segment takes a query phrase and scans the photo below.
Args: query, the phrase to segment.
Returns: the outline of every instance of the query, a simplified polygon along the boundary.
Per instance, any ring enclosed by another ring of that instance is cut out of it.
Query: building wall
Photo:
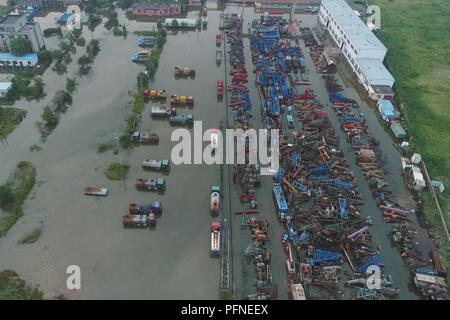
[[[377,49],[362,49],[357,47],[350,39],[345,30],[338,25],[332,14],[322,1],[319,12],[319,20],[328,31],[331,36],[341,50],[344,56],[350,65],[354,73],[355,73],[366,90],[369,89],[370,85],[369,81],[362,71],[358,63],[358,59],[369,58],[383,60],[387,50]]]
[[[163,8],[149,8],[131,7],[131,10],[132,14],[136,15],[145,16],[167,16],[180,15],[181,13],[181,8],[182,7],[178,6],[177,7]]]
[[[9,24],[0,24],[0,51],[9,52],[10,48],[10,41],[14,38],[21,37],[27,39],[31,41],[32,49],[33,52],[38,52],[45,45],[42,33],[38,22],[26,22],[26,17],[24,14],[22,17],[13,23]]]

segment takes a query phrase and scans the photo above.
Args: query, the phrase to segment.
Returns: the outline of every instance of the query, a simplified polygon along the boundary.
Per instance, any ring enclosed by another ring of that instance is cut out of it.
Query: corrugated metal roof
[[[364,59],[356,59],[361,69],[367,78],[370,84],[377,85],[387,85],[392,86],[395,81],[393,77],[380,60],[374,59],[362,58]]]
[[[367,49],[388,51],[383,44],[373,33],[353,10],[346,2],[345,0],[322,0],[322,4],[326,7],[335,19],[337,23],[345,32],[352,43],[356,46],[357,50]]]
[[[395,110],[395,108],[390,100],[387,100],[382,99],[378,100],[378,105],[384,110]]]
[[[37,59],[37,55],[36,53],[32,53],[26,54],[23,56],[16,56],[10,53],[0,53],[0,60],[32,60]]]

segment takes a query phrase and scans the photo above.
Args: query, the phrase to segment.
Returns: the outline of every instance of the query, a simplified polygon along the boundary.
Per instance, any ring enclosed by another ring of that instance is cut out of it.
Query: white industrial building
[[[333,39],[339,47],[360,81],[371,97],[375,99],[389,99],[393,97],[393,93],[392,88],[395,81],[393,77],[383,64],[387,49],[346,2],[345,0],[322,0],[319,12],[319,20],[329,32]]]

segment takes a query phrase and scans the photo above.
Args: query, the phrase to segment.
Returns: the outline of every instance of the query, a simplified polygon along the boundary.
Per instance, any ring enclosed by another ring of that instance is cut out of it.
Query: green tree
[[[67,78],[66,81],[66,89],[69,93],[73,93],[76,89],[77,83],[75,78]]]
[[[175,18],[173,21],[172,19],[171,26],[171,27],[176,28],[179,26],[178,22]]]
[[[31,52],[31,42],[30,40],[18,37],[19,38],[15,38],[10,41],[10,49],[11,53],[17,56],[22,56],[26,54]]]
[[[89,57],[96,57],[100,50],[99,46],[99,42],[98,40],[92,39],[87,46],[86,51]]]
[[[42,51],[38,52],[38,58],[41,64],[50,64],[52,61],[53,60],[51,51],[47,50],[40,50]]]
[[[57,125],[58,121],[58,119],[57,115],[53,112],[49,106],[46,106],[44,109],[42,114],[41,115],[42,119],[46,122],[46,126],[49,128],[53,128]]]
[[[0,188],[0,207],[4,209],[14,201],[14,194],[10,184],[5,184],[7,185],[1,185]]]

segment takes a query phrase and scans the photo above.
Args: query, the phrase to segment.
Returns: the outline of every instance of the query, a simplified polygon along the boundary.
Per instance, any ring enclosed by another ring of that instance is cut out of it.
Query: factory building
[[[392,99],[394,94],[392,88],[395,81],[393,77],[383,64],[387,49],[375,35],[344,0],[323,0],[320,7],[319,14],[319,20],[324,26],[343,54],[361,83],[367,91],[370,97],[374,99]]]

